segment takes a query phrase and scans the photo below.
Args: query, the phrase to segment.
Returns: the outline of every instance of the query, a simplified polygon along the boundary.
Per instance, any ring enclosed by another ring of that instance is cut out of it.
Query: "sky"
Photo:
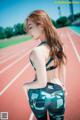
[[[12,27],[15,25],[13,24],[21,23],[25,22],[24,21],[30,13],[31,12],[38,9],[42,9],[45,10],[48,14],[53,20],[57,20],[59,18],[59,14],[58,7],[59,5],[61,9],[61,15],[64,16],[69,16],[70,14],[69,4],[62,4],[57,2],[62,1],[66,1],[66,2],[69,0],[0,0],[0,26],[5,27],[11,26]],[[73,4],[73,7],[74,13],[79,13],[80,11],[80,3],[78,4]],[[78,2],[80,1],[78,0],[73,0]]]

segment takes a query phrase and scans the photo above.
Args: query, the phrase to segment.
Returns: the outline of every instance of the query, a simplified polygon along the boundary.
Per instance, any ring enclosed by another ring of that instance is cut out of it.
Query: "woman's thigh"
[[[57,120],[58,119],[63,120],[64,116],[65,108],[65,96],[63,91],[59,90],[59,91],[54,92],[51,99],[50,104],[48,106],[48,111],[50,118],[50,120]]]
[[[38,120],[47,120],[47,110],[45,106],[45,100],[42,96],[40,90],[36,90],[38,89],[34,90],[29,90],[28,94],[29,98],[29,103],[30,107],[34,114],[37,119]]]
[[[29,101],[30,107],[34,114],[37,119],[38,120],[47,120],[47,108],[46,110],[44,101],[40,100],[41,101],[35,101],[37,100],[33,101]]]

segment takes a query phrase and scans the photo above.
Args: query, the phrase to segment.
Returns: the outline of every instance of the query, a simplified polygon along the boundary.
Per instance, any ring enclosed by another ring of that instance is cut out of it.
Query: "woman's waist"
[[[61,86],[62,86],[62,84],[61,80],[57,78],[55,78],[47,80],[48,83],[57,84]]]
[[[57,78],[52,78],[54,79],[47,79],[47,84],[56,84],[61,86],[62,88],[62,85],[61,80]],[[32,81],[36,81],[37,80],[37,76],[34,77],[36,78]]]
[[[62,86],[56,83],[48,81],[45,87],[41,88],[34,89],[30,89],[28,90],[33,92],[42,91],[47,91],[52,92],[50,91],[54,92],[52,91],[58,91],[62,90],[63,92],[63,90]],[[37,80],[37,79],[36,78],[36,80]],[[34,81],[35,81],[35,80],[34,79]]]
[[[54,87],[62,88],[62,84],[60,80],[58,78],[54,78],[54,79],[47,81],[47,86],[50,85],[52,85]]]

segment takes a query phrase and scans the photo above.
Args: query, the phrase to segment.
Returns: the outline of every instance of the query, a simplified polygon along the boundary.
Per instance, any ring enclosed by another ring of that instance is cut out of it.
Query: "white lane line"
[[[18,46],[15,46],[15,48],[13,48],[12,46],[11,47],[7,47],[6,49],[5,48],[1,49],[1,53],[3,55],[6,53],[10,50],[10,51],[13,51],[15,49],[15,51],[19,49],[25,48],[23,46],[18,47]],[[5,49],[5,50],[4,49]],[[4,51],[3,51],[4,50]]]
[[[29,120],[33,120],[34,116],[33,112],[31,112],[29,119]]]
[[[80,64],[80,55],[79,55],[74,43],[69,33],[67,32],[68,39],[69,39],[74,50],[76,56]]]
[[[23,43],[19,44],[20,45],[16,44],[15,43],[14,47],[13,45],[11,46],[9,46],[5,48],[3,48],[1,49],[1,53],[5,54],[5,52],[8,52],[8,49],[13,50],[14,50],[14,48],[15,45],[16,48],[15,49],[17,49],[17,48],[20,49],[25,46],[22,46],[25,44]],[[32,38],[31,42],[33,40]],[[28,42],[26,41],[25,41],[26,43]],[[3,42],[4,42],[4,41],[3,40]]]
[[[25,70],[29,67],[30,64],[29,61],[27,65],[22,68],[24,69],[20,69],[22,70],[11,80],[10,81],[6,86],[6,88],[5,86],[1,92],[0,91],[0,96],[3,95],[4,92],[17,80],[20,76],[21,75],[22,75]]]
[[[26,56],[28,53],[26,52],[25,54],[10,64],[1,70],[0,69],[0,74],[1,74],[14,65]],[[29,52],[32,51],[33,47],[32,49],[27,52],[31,53]]]
[[[7,57],[10,55],[14,53],[14,51],[10,51],[12,52],[6,52],[4,56],[3,54],[0,58],[0,60],[4,59],[7,55]],[[1,51],[0,53],[1,55]]]
[[[2,64],[6,62],[14,57],[18,56],[19,57],[18,55],[20,55],[29,49],[25,49],[21,51],[16,54],[12,55],[11,54],[8,58],[1,61],[0,60],[0,64]]]
[[[20,46],[19,44],[19,47],[15,45],[16,48],[13,47],[15,46],[9,46],[11,47],[1,49],[0,52],[0,53],[4,55],[5,53],[9,52],[9,48],[11,52],[12,51],[15,49],[17,50],[18,49],[24,49],[22,48],[27,47],[27,43],[25,47],[23,43],[22,43]],[[38,40],[36,41],[36,43],[29,43],[32,44],[36,44],[37,43],[38,45],[38,42],[37,41],[40,41],[40,39],[36,39]],[[30,40],[33,41],[34,41],[34,39]]]
[[[14,57],[19,55],[29,49],[30,48],[28,48],[23,49],[21,52],[21,49],[19,53],[18,51],[18,53],[11,56],[11,54],[7,59],[5,58],[4,60],[0,61],[0,64],[2,64],[9,60],[10,59]],[[34,43],[32,46],[29,47],[31,48],[35,46],[35,45]]]
[[[9,82],[6,86],[7,87],[3,87],[5,88],[0,92],[0,96],[11,86],[14,82],[15,80],[16,82],[17,78],[19,78],[22,73],[29,67],[30,63],[29,61],[27,65],[22,68],[24,69],[20,69],[22,70]],[[33,51],[31,50],[28,51],[29,54],[29,51]],[[32,49],[33,49],[33,48],[32,47]],[[27,53],[26,52],[26,54],[27,54]]]
[[[3,55],[1,51],[0,53],[2,56],[1,55],[0,60],[4,59],[6,57],[10,56],[12,54],[16,53],[17,51],[17,53],[24,49],[22,46],[21,48],[17,48],[13,50],[9,50],[5,52],[4,53]]]
[[[10,68],[21,60],[28,54],[31,50],[29,51],[19,58],[10,64],[6,67],[4,69],[0,70],[0,74],[1,74],[6,71],[6,70]]]
[[[69,29],[73,32],[71,33],[74,33],[78,36],[80,37],[80,34],[71,29]]]
[[[0,97],[13,83],[13,82],[17,80],[17,78],[19,78],[22,73],[29,67],[30,63],[29,61],[28,63],[16,76],[5,86],[7,87],[3,87],[5,88],[0,92]],[[28,52],[28,54],[30,50],[31,51],[30,49]],[[33,48],[32,47],[32,49],[33,49]],[[27,53],[26,52],[26,54],[27,54]]]

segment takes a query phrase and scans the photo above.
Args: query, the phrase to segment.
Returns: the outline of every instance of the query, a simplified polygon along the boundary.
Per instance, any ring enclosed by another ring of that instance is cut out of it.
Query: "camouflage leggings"
[[[64,92],[61,86],[60,86],[56,84],[50,83],[48,82],[46,87],[45,88],[37,89],[29,89],[28,94],[29,99],[29,103],[30,107],[34,114],[37,120],[47,120],[47,111],[48,111],[50,119],[51,120],[64,120],[65,104],[65,97]]]

